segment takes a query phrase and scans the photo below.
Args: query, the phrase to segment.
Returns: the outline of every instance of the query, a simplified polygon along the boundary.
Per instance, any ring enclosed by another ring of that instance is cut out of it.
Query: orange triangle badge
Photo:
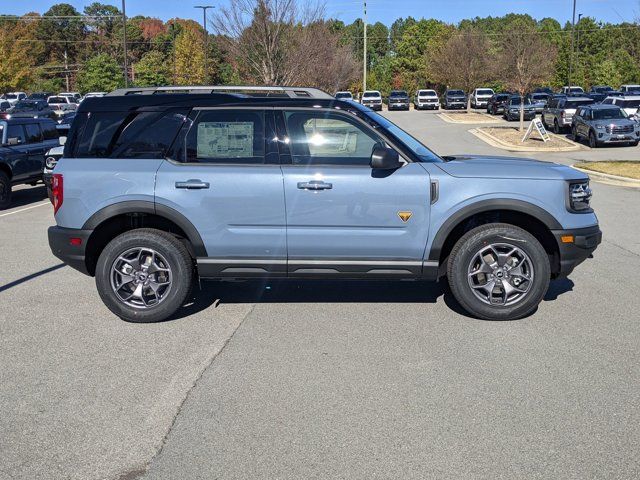
[[[412,216],[412,212],[410,211],[399,211],[398,214],[399,218],[404,222],[406,223],[411,217]]]

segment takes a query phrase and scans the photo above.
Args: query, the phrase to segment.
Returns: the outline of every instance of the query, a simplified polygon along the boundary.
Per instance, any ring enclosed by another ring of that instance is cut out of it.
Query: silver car
[[[575,141],[586,139],[592,149],[605,144],[629,144],[635,146],[640,142],[640,124],[628,118],[628,114],[622,108],[612,105],[596,104],[578,108],[572,120],[572,131]]]

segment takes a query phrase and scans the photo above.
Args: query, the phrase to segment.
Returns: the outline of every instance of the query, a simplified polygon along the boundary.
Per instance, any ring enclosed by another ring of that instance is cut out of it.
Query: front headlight
[[[584,181],[572,182],[569,184],[568,195],[569,207],[571,211],[580,212],[590,210],[590,201],[592,197],[592,191],[589,185],[589,181]]]

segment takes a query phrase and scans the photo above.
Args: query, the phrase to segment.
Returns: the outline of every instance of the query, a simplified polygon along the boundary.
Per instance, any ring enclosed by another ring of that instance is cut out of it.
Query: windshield
[[[493,90],[489,89],[481,89],[477,91],[478,96],[479,95],[492,95],[494,94]]]
[[[339,92],[338,94],[337,92],[335,98],[340,99],[346,98],[350,99],[352,98],[352,94],[348,92]]]
[[[378,98],[380,97],[380,93],[378,92],[366,92],[363,94],[363,98]]]
[[[6,98],[9,99],[16,99],[18,98],[16,94],[14,94],[8,93],[7,95],[6,93]]]
[[[510,100],[511,105],[519,105],[521,104],[521,100],[520,97],[512,97]],[[530,99],[526,98],[524,100],[524,105],[529,105],[531,104]]]
[[[449,90],[447,93],[447,95],[452,96],[463,96],[464,94],[465,93],[461,90]]]
[[[546,94],[533,94],[532,97],[535,100],[543,100],[543,101],[548,99],[548,95]]]
[[[425,96],[430,97],[437,96],[436,92],[431,90],[420,90],[418,93],[419,96]]]
[[[32,110],[37,108],[37,104],[34,102],[22,101],[18,101],[14,107],[14,111],[23,110]]]
[[[572,87],[568,90],[572,93],[582,93],[585,91],[580,87]]]
[[[407,95],[408,94],[404,91],[393,91],[390,93],[390,97],[406,97]]]
[[[592,100],[567,100],[564,108],[570,109],[574,109],[580,106],[593,104],[595,102]]]
[[[66,98],[62,97],[51,97],[48,99],[48,103],[67,103],[66,100]]]
[[[365,115],[388,131],[397,138],[411,150],[424,162],[440,162],[441,160],[438,156],[409,134],[387,119],[379,114],[368,109],[362,109]]]
[[[595,120],[623,119],[629,117],[624,110],[617,108],[619,109],[612,109],[592,110],[593,118]]]
[[[620,102],[622,107],[625,108],[635,108],[640,107],[640,99],[636,100],[627,100]]]

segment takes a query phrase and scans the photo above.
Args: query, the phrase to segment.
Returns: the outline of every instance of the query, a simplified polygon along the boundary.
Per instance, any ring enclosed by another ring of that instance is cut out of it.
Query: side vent
[[[436,180],[432,180],[430,186],[430,196],[431,202],[430,200],[431,205],[435,204],[438,200],[439,196],[439,182]]]

